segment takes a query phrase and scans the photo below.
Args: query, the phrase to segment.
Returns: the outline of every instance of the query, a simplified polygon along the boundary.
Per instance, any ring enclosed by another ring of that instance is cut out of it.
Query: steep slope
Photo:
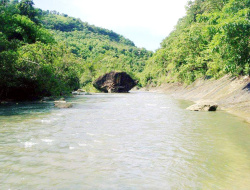
[[[193,83],[189,85],[186,85],[178,83],[173,83],[163,84],[159,87],[150,89],[155,90],[169,94],[178,99],[183,99],[190,100],[196,102],[216,102],[219,106],[219,110],[225,110],[233,114],[242,118],[246,121],[250,123],[250,77],[244,76],[246,77],[231,77],[227,75],[217,80],[213,79],[206,80],[198,79]]]
[[[191,100],[196,102],[205,101],[210,101],[217,102],[220,108],[241,117],[250,123],[250,90],[249,92],[250,81],[250,0],[195,0],[188,3],[187,8],[187,15],[179,20],[174,31],[162,41],[161,46],[147,63],[144,71],[141,77],[141,83],[146,86],[158,86],[158,90],[172,95],[176,98]]]
[[[250,37],[250,0],[196,0],[190,1],[187,7],[187,14],[184,18],[180,19],[174,31],[161,43],[161,47],[148,62],[147,67],[142,78],[143,84],[152,82],[158,84],[164,82],[179,82],[190,83],[201,77],[210,78],[219,78],[227,74],[235,76],[250,74]]]

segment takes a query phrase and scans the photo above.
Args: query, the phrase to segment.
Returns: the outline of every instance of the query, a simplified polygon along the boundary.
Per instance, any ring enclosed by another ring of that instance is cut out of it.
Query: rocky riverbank
[[[189,100],[196,102],[205,102],[209,101],[218,103],[219,109],[227,111],[242,118],[246,121],[250,123],[250,77],[245,76],[245,77],[236,78],[232,78],[228,76],[223,77],[217,80],[213,79],[206,80],[200,79],[196,81],[190,85],[185,85],[178,83],[170,83],[164,84],[158,87],[148,87],[148,90],[152,91],[163,92],[169,94],[178,99],[182,99]]]

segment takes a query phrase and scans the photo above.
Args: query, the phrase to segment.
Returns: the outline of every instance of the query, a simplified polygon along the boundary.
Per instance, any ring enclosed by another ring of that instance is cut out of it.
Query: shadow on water
[[[6,116],[23,115],[27,115],[37,113],[47,113],[51,111],[54,107],[53,102],[21,102],[15,103],[17,102],[13,103],[1,104],[0,107],[0,116]]]
[[[26,115],[37,114],[48,113],[54,110],[55,110],[59,109],[54,107],[54,102],[52,101],[43,102],[39,101],[26,101],[24,102],[11,102],[4,104],[0,104],[0,116],[17,116]],[[82,96],[74,96],[76,97],[67,98],[66,101],[69,102],[73,102],[73,104],[76,104],[85,102],[87,98]],[[99,99],[101,96],[106,97],[101,94],[95,98]],[[93,99],[94,96],[91,95],[92,99]]]

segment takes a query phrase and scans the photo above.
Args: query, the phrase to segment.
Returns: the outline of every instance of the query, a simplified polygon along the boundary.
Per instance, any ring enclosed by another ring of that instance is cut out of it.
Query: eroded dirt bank
[[[190,100],[195,102],[210,101],[218,103],[219,109],[227,111],[242,118],[246,121],[250,123],[250,77],[232,78],[226,76],[217,80],[213,79],[207,80],[203,80],[201,79],[196,81],[190,85],[184,85],[176,83],[172,83],[164,84],[158,87],[149,88],[150,91],[154,91],[163,92],[169,94],[178,99],[183,99]]]

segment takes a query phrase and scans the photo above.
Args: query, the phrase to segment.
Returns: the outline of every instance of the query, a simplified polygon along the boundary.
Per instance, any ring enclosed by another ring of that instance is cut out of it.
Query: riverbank
[[[219,105],[219,109],[224,110],[239,117],[243,118],[246,122],[250,123],[250,77],[232,78],[228,76],[225,76],[217,80],[213,79],[206,80],[202,79],[197,80],[190,85],[185,85],[178,83],[171,83],[163,84],[158,87],[148,87],[148,91],[153,91],[166,93],[171,95],[177,99],[183,99],[192,101],[196,102],[208,101],[215,102]]]

